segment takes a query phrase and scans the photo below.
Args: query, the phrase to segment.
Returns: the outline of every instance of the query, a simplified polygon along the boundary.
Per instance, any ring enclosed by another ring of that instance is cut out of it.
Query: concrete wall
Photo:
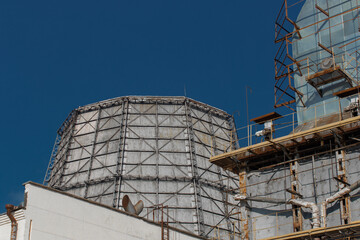
[[[96,240],[103,239],[152,240],[161,240],[161,229],[160,225],[146,221],[138,217],[131,216],[118,210],[103,206],[64,194],[30,183],[25,186],[27,194],[27,204],[25,210],[18,211],[15,215],[20,221],[20,226],[18,236],[18,240],[26,239],[43,240],[71,240],[79,239]],[[0,240],[10,239],[10,221],[6,222],[6,218],[2,214],[0,217]],[[193,240],[202,238],[171,229],[170,230],[170,239],[179,240],[189,239]],[[24,214],[20,219],[20,213]]]
[[[298,192],[304,196],[302,200],[316,203],[319,207],[324,200],[339,191],[338,182],[333,177],[337,176],[336,163],[334,153],[314,157],[314,163],[312,160],[312,156],[299,162],[298,169],[298,179],[299,187]],[[250,217],[251,239],[259,239],[292,233],[293,229],[292,205],[286,204],[263,203],[259,202],[248,201],[250,208]],[[292,195],[284,190],[291,188],[289,167],[284,167],[280,166],[267,170],[250,172],[247,177],[247,190],[248,196],[258,196],[289,200]],[[359,163],[360,147],[354,147],[346,150],[346,175],[349,183],[353,183],[360,179],[360,167]],[[327,213],[327,226],[329,227],[343,224],[341,220],[340,203],[337,201],[328,206]],[[360,220],[360,198],[359,189],[354,191],[350,195],[350,201],[351,221],[356,221]],[[302,208],[303,220],[303,230],[307,230],[311,229],[312,215],[310,209]]]

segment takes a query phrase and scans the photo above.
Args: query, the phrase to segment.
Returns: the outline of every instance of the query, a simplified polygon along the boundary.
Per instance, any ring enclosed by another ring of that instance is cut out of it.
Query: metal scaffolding
[[[241,204],[240,226],[242,239],[357,239],[359,235],[360,210],[359,205],[359,164],[360,147],[359,60],[360,2],[356,0],[343,1],[319,0],[284,0],[275,24],[275,43],[277,47],[275,58],[275,108],[286,107],[294,112],[284,115],[273,112],[251,120],[255,123],[236,130],[241,148],[211,157],[210,162],[239,175],[238,199]]]
[[[352,48],[346,49],[351,45],[355,44],[360,38],[345,40],[340,44],[334,41],[335,37],[331,36],[344,24],[355,22],[359,25],[360,17],[357,13],[360,8],[359,0],[353,0],[350,4],[355,4],[347,10],[336,13],[332,13],[332,8],[329,7],[329,0],[312,0],[313,5],[306,6],[314,8],[314,12],[310,17],[315,19],[314,21],[302,23],[297,20],[300,9],[310,1],[300,0],[284,0],[275,23],[275,42],[277,49],[274,59],[275,67],[275,82],[274,91],[275,101],[274,108],[286,107],[292,111],[296,111],[296,106],[309,107],[304,99],[305,93],[295,86],[294,81],[296,77],[304,77],[310,86],[315,88],[322,98],[323,93],[320,87],[331,83],[340,79],[345,79],[349,83],[350,87],[358,85],[359,77],[358,67],[359,65],[359,54],[357,49]],[[308,41],[314,37],[317,47],[311,55],[317,54],[322,57],[315,57],[295,56],[294,50],[294,46],[302,41]],[[329,69],[322,69],[319,67],[323,61],[328,59]],[[351,13],[355,16],[343,18]],[[344,19],[340,22],[338,18]]]
[[[232,223],[238,217],[230,214],[237,211],[238,205],[233,199],[237,182],[237,176],[224,170],[208,161],[211,156],[235,149],[233,117],[218,109],[185,97],[121,97],[81,107],[73,111],[59,130],[44,182],[52,187],[120,209],[122,197],[126,194],[134,201],[143,200],[146,207],[166,205],[169,210],[164,213],[169,225],[201,235],[210,237],[216,234],[214,226],[226,223],[220,230],[221,234],[227,234],[234,231]]]

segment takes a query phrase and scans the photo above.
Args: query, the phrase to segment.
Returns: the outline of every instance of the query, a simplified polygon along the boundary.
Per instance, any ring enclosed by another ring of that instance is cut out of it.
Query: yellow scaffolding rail
[[[346,225],[335,226],[333,227],[319,228],[293,233],[292,233],[285,235],[262,239],[263,240],[274,240],[278,239],[287,240],[293,240],[302,239],[306,237],[311,239],[315,237],[320,237],[325,235],[331,238],[335,238],[337,239],[343,237],[345,240],[345,238],[358,236],[360,235],[360,221],[355,221],[357,222],[353,222]]]

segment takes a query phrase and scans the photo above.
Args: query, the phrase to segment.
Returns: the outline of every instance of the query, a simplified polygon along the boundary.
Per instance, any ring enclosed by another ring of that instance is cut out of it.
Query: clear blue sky
[[[228,0],[127,0],[87,1],[19,0],[17,1],[0,1],[0,61],[1,135],[0,154],[2,166],[0,177],[0,212],[4,212],[6,203],[18,204],[22,198],[24,182],[29,180],[42,183],[57,130],[70,111],[79,106],[110,98],[129,95],[151,95],[180,96],[184,95],[184,85],[188,97],[222,109],[230,113],[240,111],[240,116],[236,116],[237,126],[243,125],[246,121],[245,86],[250,86],[254,92],[249,96],[250,110],[250,118],[273,111],[274,58],[274,21],[283,0],[260,0],[256,1]]]

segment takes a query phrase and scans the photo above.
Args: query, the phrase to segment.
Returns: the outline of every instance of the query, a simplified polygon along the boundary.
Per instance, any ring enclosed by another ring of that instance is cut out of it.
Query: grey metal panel
[[[236,216],[228,217],[229,213],[237,211],[237,203],[233,200],[234,190],[238,184],[237,176],[209,163],[210,156],[235,148],[232,133],[234,126],[232,117],[220,110],[185,97],[122,97],[93,104],[78,108],[72,116],[63,125],[63,130],[51,173],[47,179],[48,185],[86,198],[119,208],[123,195],[128,194],[134,203],[143,199],[146,209],[141,216],[152,215],[151,206],[159,204],[169,205],[169,222],[176,227],[210,237],[216,234],[212,227],[223,223],[221,234],[225,236],[232,229],[231,222],[236,221]]]

